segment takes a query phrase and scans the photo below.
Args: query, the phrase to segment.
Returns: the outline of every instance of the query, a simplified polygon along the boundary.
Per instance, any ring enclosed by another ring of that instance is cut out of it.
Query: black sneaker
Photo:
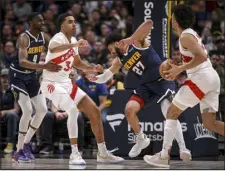
[[[52,147],[48,145],[49,146],[45,146],[42,150],[40,150],[39,154],[53,154],[54,151],[53,147]]]

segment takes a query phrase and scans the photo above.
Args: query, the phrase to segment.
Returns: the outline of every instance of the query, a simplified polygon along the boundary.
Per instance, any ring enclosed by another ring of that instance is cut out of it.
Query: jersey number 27
[[[139,75],[142,75],[145,68],[141,61],[137,62],[137,63],[132,69],[132,71]]]

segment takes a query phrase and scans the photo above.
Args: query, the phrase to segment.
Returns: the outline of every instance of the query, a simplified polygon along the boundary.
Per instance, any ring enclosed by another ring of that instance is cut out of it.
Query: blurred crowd
[[[76,35],[77,39],[86,39],[89,43],[90,48],[83,48],[79,49],[79,53],[82,59],[91,64],[100,64],[107,68],[110,66],[113,59],[104,44],[106,36],[115,31],[120,32],[124,38],[131,35],[133,30],[133,15],[134,5],[132,1],[82,1],[68,0],[68,2],[49,0],[34,1],[18,0],[13,1],[7,0],[1,0],[0,5],[1,10],[4,14],[0,21],[1,32],[0,49],[0,79],[1,77],[0,92],[1,101],[0,108],[0,118],[1,126],[5,126],[8,130],[1,133],[7,138],[6,140],[7,144],[4,151],[10,154],[15,146],[18,123],[21,113],[19,106],[14,100],[13,95],[10,89],[8,79],[8,70],[12,60],[17,56],[16,42],[18,35],[25,31],[29,26],[26,20],[29,13],[33,11],[39,12],[43,15],[45,23],[45,27],[44,31],[51,37],[58,32],[56,24],[56,19],[59,14],[65,12],[73,14],[76,20]],[[224,122],[225,100],[224,70],[225,32],[225,23],[224,1],[200,1],[194,0],[185,2],[191,4],[196,14],[196,22],[194,28],[202,39],[207,50],[213,66],[220,76],[221,82],[220,109],[218,116]],[[121,73],[116,75],[105,84],[98,84],[89,82],[85,77],[86,73],[74,70],[70,73],[72,81],[77,83],[94,101],[101,108],[103,124],[105,122],[107,113],[111,103],[111,98],[115,90],[120,89],[124,89],[123,82],[126,76],[126,72],[121,69]],[[66,134],[61,134],[62,130],[66,133],[66,122],[67,114],[63,111],[58,111],[51,102],[48,102],[49,111],[44,120],[39,131],[37,132],[35,141],[40,145],[38,152],[48,154],[54,152],[54,142],[61,142],[56,138]],[[79,133],[80,149],[85,148],[89,148],[90,142],[90,137],[94,137],[91,133],[88,119],[81,113],[79,119]],[[172,36],[172,51],[171,58],[180,61],[181,59],[179,50],[177,37]],[[186,78],[186,74],[182,73],[176,81],[178,89],[183,84]],[[42,52],[40,63],[45,62],[46,51]],[[178,3],[184,3],[182,0]],[[47,132],[41,130],[48,130]],[[63,126],[65,129],[61,129]]]

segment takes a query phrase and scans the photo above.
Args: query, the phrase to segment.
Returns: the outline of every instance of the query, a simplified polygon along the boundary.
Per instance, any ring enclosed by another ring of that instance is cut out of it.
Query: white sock
[[[17,152],[21,149],[23,149],[24,142],[25,136],[27,134],[23,134],[19,133],[18,138],[17,151]]]
[[[25,144],[29,143],[34,134],[35,134],[36,130],[35,130],[30,127],[29,128],[27,134],[26,134],[24,142]]]
[[[177,124],[177,120],[175,120],[167,119],[165,124],[164,133],[163,148],[161,152],[161,157],[164,158],[168,158],[169,156],[170,151],[172,142],[175,136],[176,132]]]
[[[137,135],[136,133],[137,138],[143,140],[145,138],[144,134],[145,135],[141,130]]]
[[[74,145],[71,145],[72,152],[76,152],[75,153],[80,151],[78,151],[78,147],[77,144],[72,144]]]
[[[106,156],[108,152],[104,141],[103,143],[98,143],[98,145],[97,143],[99,152],[102,156]]]
[[[186,148],[186,146],[184,140],[182,129],[181,125],[178,119],[177,121],[177,127],[176,131],[175,138],[179,146],[180,151],[187,149]]]

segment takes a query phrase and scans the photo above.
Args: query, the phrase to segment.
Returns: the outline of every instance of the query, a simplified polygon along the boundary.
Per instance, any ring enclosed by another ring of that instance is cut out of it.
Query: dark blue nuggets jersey
[[[161,78],[161,77],[159,73],[159,67],[162,62],[161,58],[158,55],[151,46],[150,46],[146,48],[138,48],[133,45],[130,45],[128,48],[127,54],[124,54],[124,56],[121,60],[122,63],[124,67],[125,68],[130,72],[132,72],[136,74],[140,79],[142,84],[148,83],[156,81]]]
[[[29,96],[31,98],[36,96],[41,93],[40,90],[40,85],[36,70],[25,68],[19,65],[19,58],[18,54],[17,57],[12,63],[10,67],[9,77],[11,88],[17,100],[19,99],[19,93],[22,93]],[[25,33],[29,38],[29,44],[27,48],[28,58],[29,61],[35,63],[39,63],[41,53],[44,47],[44,42],[45,44],[43,33],[39,33],[38,37],[36,39],[29,31],[25,31]]]
[[[27,48],[28,58],[29,61],[35,63],[39,63],[41,52],[43,51],[45,40],[44,41],[44,36],[42,32],[40,32],[37,38],[32,35],[29,31],[25,31],[24,34],[26,34],[29,38],[29,44]],[[35,72],[35,70],[31,69],[25,68],[19,65],[19,57],[17,54],[17,56],[13,62],[12,63],[10,67],[12,69],[20,71],[22,73],[28,73]]]

